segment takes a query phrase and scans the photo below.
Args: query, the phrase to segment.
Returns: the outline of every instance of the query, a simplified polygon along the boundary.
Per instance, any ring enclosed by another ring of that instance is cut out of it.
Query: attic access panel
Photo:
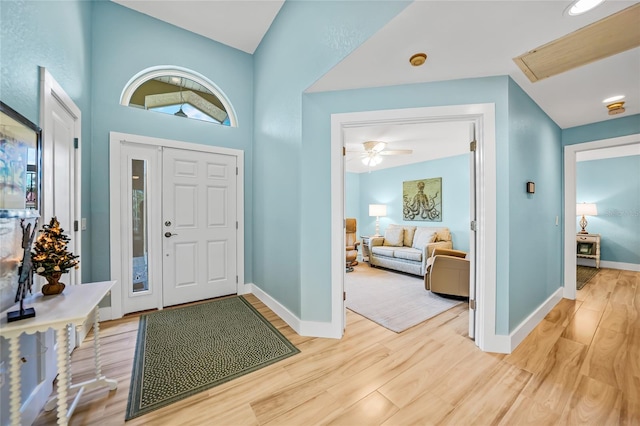
[[[518,66],[531,82],[535,82],[640,46],[640,2],[632,6],[539,47],[513,59]]]

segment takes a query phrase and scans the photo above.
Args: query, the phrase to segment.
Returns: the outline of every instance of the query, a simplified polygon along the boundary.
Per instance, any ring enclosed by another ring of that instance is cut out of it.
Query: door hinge
[[[471,152],[475,152],[476,150],[477,144],[475,140],[470,142],[470,150]]]
[[[477,231],[477,222],[475,220],[470,222],[470,229],[473,231]]]
[[[346,301],[346,292],[343,292],[343,301]]]
[[[236,167],[236,175],[240,174],[239,173],[239,169],[240,168]]]
[[[240,222],[236,221],[236,229],[239,229],[239,223]]]
[[[74,220],[74,226],[73,224],[74,230],[75,231],[77,232],[79,229],[79,225],[78,220]]]
[[[79,138],[74,138],[74,142],[73,140],[74,145],[74,149],[78,149],[79,147]]]
[[[473,310],[477,309],[476,308],[476,303],[475,299],[470,299],[469,302],[469,308]]]
[[[236,284],[238,284],[239,280],[238,276],[236,274]]]
[[[343,146],[342,149],[343,156],[346,156],[346,147]]]

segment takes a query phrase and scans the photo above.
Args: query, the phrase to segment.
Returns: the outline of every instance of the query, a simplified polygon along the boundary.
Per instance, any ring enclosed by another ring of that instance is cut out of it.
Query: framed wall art
[[[437,178],[423,179],[403,182],[403,220],[408,221],[421,221],[442,222],[442,177]]]
[[[40,210],[41,190],[41,132],[40,128],[0,100],[0,217],[25,216],[16,212],[23,210],[30,210],[34,213]]]

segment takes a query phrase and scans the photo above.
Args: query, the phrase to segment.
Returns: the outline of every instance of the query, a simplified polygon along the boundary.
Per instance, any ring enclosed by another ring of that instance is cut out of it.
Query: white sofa
[[[385,235],[381,237],[370,237],[369,242],[369,263],[372,267],[377,266],[421,276],[425,276],[427,260],[436,247],[453,249],[451,234],[447,227],[432,227],[391,224],[385,231]]]

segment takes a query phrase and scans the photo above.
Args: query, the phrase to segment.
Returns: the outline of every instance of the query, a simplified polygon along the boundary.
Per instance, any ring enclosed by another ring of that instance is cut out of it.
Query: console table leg
[[[58,414],[58,425],[67,425],[68,423],[67,413],[68,409],[68,405],[67,401],[69,386],[69,350],[68,327],[56,330],[57,344],[57,354],[58,376],[57,382],[58,390],[57,394]]]
[[[19,336],[9,338],[9,347],[10,373],[9,377],[10,383],[10,424],[14,426],[21,426],[21,415],[20,411],[21,403],[21,388],[20,365],[20,347]]]

